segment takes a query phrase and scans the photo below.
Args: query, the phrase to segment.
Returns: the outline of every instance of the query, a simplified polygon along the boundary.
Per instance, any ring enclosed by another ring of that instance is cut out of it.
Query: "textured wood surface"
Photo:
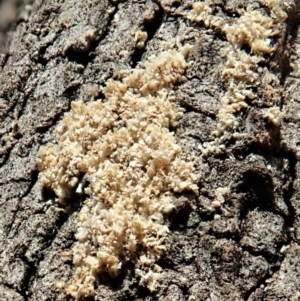
[[[199,195],[189,194],[178,195],[175,213],[168,218],[170,246],[168,253],[159,262],[164,274],[160,289],[155,294],[140,286],[131,263],[125,264],[119,277],[115,280],[103,274],[95,286],[96,294],[89,300],[165,300],[169,301],[218,300],[299,300],[300,275],[300,147],[299,125],[300,121],[300,66],[299,1],[285,1],[288,17],[279,34],[271,39],[277,50],[265,59],[259,70],[259,78],[255,92],[260,102],[249,103],[247,108],[237,115],[243,137],[238,140],[229,135],[222,150],[203,157],[199,145],[212,140],[212,132],[216,129],[221,98],[226,88],[221,74],[227,59],[223,51],[229,44],[224,33],[189,21],[186,16],[192,7],[192,2],[175,0],[147,1],[68,0],[36,0],[27,11],[26,16],[18,20],[13,31],[7,38],[7,52],[0,55],[0,300],[33,301],[73,300],[54,286],[58,281],[71,279],[74,269],[71,256],[62,256],[74,244],[75,220],[84,200],[74,197],[74,205],[68,213],[54,203],[55,193],[42,188],[38,180],[37,155],[40,145],[55,142],[54,129],[74,100],[103,99],[102,89],[110,78],[117,79],[120,70],[130,70],[150,56],[188,43],[193,46],[187,58],[189,65],[186,72],[187,81],[175,87],[177,102],[187,110],[174,133],[187,159],[194,160],[199,177]],[[246,2],[237,0],[221,1],[215,1],[215,12],[230,23],[241,14]],[[278,102],[284,117],[278,127],[264,119],[265,111],[273,101]],[[140,30],[148,33],[145,49],[136,47],[135,33]],[[216,206],[218,199],[216,190],[221,187],[230,187],[221,206]],[[248,1],[250,6],[265,12],[263,1]],[[94,36],[87,38],[87,33],[92,31]]]

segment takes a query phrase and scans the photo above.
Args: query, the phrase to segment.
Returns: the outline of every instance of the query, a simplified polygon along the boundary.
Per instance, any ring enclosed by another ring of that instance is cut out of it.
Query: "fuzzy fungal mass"
[[[227,59],[222,73],[222,77],[226,91],[220,101],[221,106],[218,115],[218,120],[217,129],[212,133],[216,138],[212,142],[204,143],[201,149],[204,154],[216,151],[221,147],[224,142],[226,133],[235,133],[237,138],[240,125],[237,118],[238,113],[249,106],[247,102],[254,102],[257,97],[254,91],[258,88],[260,76],[258,72],[259,64],[266,62],[265,55],[270,55],[276,51],[276,46],[272,46],[273,38],[279,35],[287,15],[282,8],[284,1],[278,0],[262,0],[261,3],[268,8],[270,14],[265,14],[248,6],[246,10],[240,11],[241,15],[233,20],[231,24],[228,24],[228,20],[213,14],[213,8],[217,3],[210,0],[206,0],[202,2],[197,2],[193,4],[193,8],[186,17],[193,22],[202,23],[207,27],[211,27],[224,33],[229,43],[228,48],[224,50],[227,52]],[[278,103],[272,103],[272,107],[266,112],[265,117],[272,123],[277,126],[281,123],[281,114]],[[250,53],[245,51],[245,47],[250,47]]]
[[[183,161],[180,147],[176,143],[174,135],[168,130],[182,117],[182,110],[176,104],[172,95],[172,88],[174,84],[184,81],[186,63],[182,54],[175,51],[165,51],[158,56],[150,58],[141,68],[132,70],[121,81],[109,80],[104,91],[105,101],[98,100],[85,104],[80,101],[72,103],[71,112],[66,113],[56,130],[57,144],[41,147],[39,154],[38,167],[41,172],[39,177],[41,184],[53,190],[58,197],[58,201],[64,204],[70,201],[71,192],[82,185],[79,179],[84,173],[84,179],[88,185],[83,189],[88,196],[78,216],[77,225],[76,242],[72,248],[75,268],[74,278],[63,289],[77,299],[94,294],[94,283],[100,273],[107,272],[113,277],[118,275],[124,262],[130,261],[135,264],[135,273],[140,279],[140,283],[154,291],[161,276],[161,268],[155,263],[167,250],[168,227],[164,223],[164,216],[174,208],[174,192],[181,192],[185,190],[197,191],[196,178],[193,172],[193,163]]]

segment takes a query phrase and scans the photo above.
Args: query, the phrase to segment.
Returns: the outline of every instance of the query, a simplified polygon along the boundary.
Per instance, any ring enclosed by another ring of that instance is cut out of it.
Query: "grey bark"
[[[102,99],[101,89],[109,78],[116,78],[120,70],[133,68],[140,60],[164,50],[176,38],[183,43],[189,43],[194,46],[187,59],[195,62],[186,71],[187,82],[176,88],[176,97],[186,111],[175,133],[187,157],[200,157],[199,142],[210,141],[217,122],[216,116],[220,105],[218,101],[224,91],[221,74],[225,59],[221,54],[226,41],[221,34],[189,22],[178,12],[190,10],[192,2],[172,0],[111,2],[106,0],[52,0],[42,1],[36,0],[26,16],[20,19],[8,40],[7,53],[0,55],[0,242],[0,300],[31,301],[72,300],[54,286],[56,281],[72,278],[73,267],[71,258],[60,256],[61,252],[70,249],[75,240],[74,235],[78,206],[66,214],[50,201],[53,197],[53,192],[43,190],[39,184],[36,162],[39,147],[54,140],[53,130],[66,111],[70,110],[70,101],[79,100]],[[91,300],[245,300],[298,300],[300,280],[300,151],[299,120],[300,102],[299,89],[300,67],[299,0],[289,9],[286,31],[277,38],[278,48],[276,54],[268,59],[261,80],[263,84],[257,93],[266,103],[268,98],[280,97],[284,117],[280,128],[272,126],[262,118],[262,106],[253,103],[243,114],[241,132],[249,133],[241,140],[228,140],[224,152],[206,157],[198,167],[200,196],[186,194],[178,198],[177,211],[170,219],[170,251],[160,262],[165,272],[161,287],[155,294],[139,285],[129,262],[118,278],[101,277],[96,285],[96,295]],[[244,1],[235,0],[223,1],[219,0],[220,12],[229,18],[245,5]],[[211,206],[216,188],[230,185],[232,189],[221,208],[216,210]],[[137,30],[147,31],[149,39],[144,50],[136,49],[134,35]],[[90,29],[96,33],[92,40],[87,40],[85,34]],[[271,80],[274,75],[280,78],[279,84]],[[129,55],[119,56],[120,50],[127,51]],[[217,213],[221,219],[214,219]]]

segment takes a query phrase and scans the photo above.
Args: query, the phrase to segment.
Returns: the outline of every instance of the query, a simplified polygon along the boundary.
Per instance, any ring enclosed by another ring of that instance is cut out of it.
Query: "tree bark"
[[[132,69],[152,55],[186,44],[193,45],[187,57],[186,81],[175,88],[176,99],[186,112],[174,132],[186,158],[194,160],[199,179],[199,195],[185,193],[178,196],[176,212],[169,218],[170,247],[167,253],[159,262],[164,274],[159,290],[152,293],[140,285],[131,263],[126,263],[120,275],[115,280],[103,275],[95,285],[95,296],[90,300],[188,300],[298,300],[300,279],[300,150],[299,121],[300,99],[299,88],[300,68],[299,1],[286,1],[287,18],[278,34],[271,39],[277,50],[266,57],[259,70],[260,77],[255,92],[259,101],[248,104],[247,108],[238,114],[240,139],[230,134],[224,141],[225,148],[204,156],[199,145],[213,140],[213,131],[217,128],[220,100],[227,89],[222,74],[227,58],[223,51],[229,44],[223,31],[189,21],[186,15],[192,8],[193,2],[172,0],[139,1],[75,0],[71,1],[53,0],[36,0],[23,18],[19,19],[13,32],[8,38],[7,52],[0,55],[0,196],[0,301],[9,300],[22,301],[73,300],[54,285],[62,279],[72,279],[74,268],[71,257],[61,255],[75,243],[75,222],[81,203],[68,213],[51,201],[55,198],[54,192],[42,188],[38,180],[37,162],[39,146],[55,142],[54,129],[75,100],[91,101],[104,98],[102,90],[109,78],[117,79],[120,71]],[[264,1],[260,1],[220,0],[215,3],[214,14],[220,16],[230,24],[248,4],[259,10],[267,10]],[[270,123],[264,116],[271,103],[276,101],[283,115],[280,125]],[[144,47],[137,47],[136,34],[140,30],[148,33]],[[218,198],[217,188],[230,187],[228,193]]]

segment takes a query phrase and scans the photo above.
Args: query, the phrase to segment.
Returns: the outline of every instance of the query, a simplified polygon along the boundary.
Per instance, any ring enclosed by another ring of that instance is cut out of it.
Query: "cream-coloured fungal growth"
[[[213,15],[213,11],[211,7],[214,3],[214,1],[208,0],[201,2],[197,2],[193,4],[193,10],[187,15],[188,19],[194,22],[202,22],[204,23],[206,27],[220,27],[224,24],[224,20],[220,17],[216,16]]]
[[[278,34],[279,28],[277,20],[269,16],[262,15],[262,12],[249,9],[245,11],[235,24],[231,25],[226,24],[223,28],[227,35],[227,39],[232,45],[238,49],[245,45],[249,45],[251,49],[251,53],[256,54],[272,53],[274,49],[271,45],[271,40],[270,38]]]
[[[254,10],[249,6],[246,11],[241,11],[240,17],[233,20],[232,24],[227,24],[221,17],[213,15],[212,5],[217,5],[214,1],[206,0],[206,1],[194,3],[193,8],[187,16],[188,19],[194,22],[202,22],[208,27],[216,28],[224,32],[230,45],[227,50],[227,60],[222,75],[226,89],[222,98],[220,99],[221,107],[218,114],[218,121],[217,128],[213,133],[216,137],[214,141],[206,143],[199,147],[205,155],[209,153],[221,149],[225,132],[235,132],[239,125],[236,115],[237,113],[248,106],[245,100],[252,101],[256,99],[256,95],[252,92],[254,87],[257,87],[259,75],[257,71],[258,67],[258,63],[265,61],[264,55],[273,53],[276,47],[272,45],[272,38],[280,33],[282,23],[287,19],[287,15],[283,10],[281,6],[285,3],[280,0],[268,0],[260,1],[271,10],[269,15],[265,14],[258,10]],[[277,108],[270,109],[266,115],[275,125],[279,126],[280,120],[278,110],[278,104],[274,102],[273,106]],[[250,48],[249,55],[244,49],[244,45]]]
[[[66,114],[56,130],[57,145],[41,147],[38,164],[40,171],[40,180],[42,184],[54,190],[60,202],[65,203],[73,190],[78,186],[80,175],[84,174],[84,179],[89,183],[84,192],[89,196],[80,211],[77,224],[78,228],[76,236],[77,241],[73,248],[73,260],[75,267],[75,274],[73,280],[66,284],[65,291],[77,299],[94,294],[94,285],[97,275],[107,271],[113,277],[119,274],[123,262],[129,261],[134,262],[136,275],[140,278],[140,283],[154,291],[161,276],[161,268],[154,263],[166,252],[168,228],[164,223],[164,215],[173,209],[173,192],[181,192],[185,190],[198,191],[192,163],[185,162],[181,157],[181,149],[176,143],[174,135],[168,129],[182,117],[182,111],[174,102],[171,91],[173,85],[185,80],[184,74],[186,65],[183,55],[175,51],[166,51],[155,57],[150,58],[144,65],[144,69],[135,69],[120,81],[109,80],[104,91],[106,100],[91,102],[85,105],[82,101],[73,102],[71,112]]]
[[[147,32],[143,31],[139,31],[141,30],[137,31],[135,35],[136,47],[140,49],[145,47],[145,43],[148,37],[148,36]]]
[[[265,117],[273,124],[278,126],[281,122],[283,115],[283,113],[281,112],[279,107],[273,106],[275,107],[268,108],[266,112],[265,113]]]

